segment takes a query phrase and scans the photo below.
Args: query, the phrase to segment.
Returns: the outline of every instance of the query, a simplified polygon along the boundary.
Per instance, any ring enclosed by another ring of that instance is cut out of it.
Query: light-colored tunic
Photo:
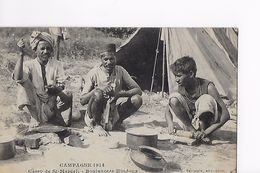
[[[110,76],[103,66],[99,64],[89,71],[86,77],[85,78],[85,84],[82,93],[81,92],[82,95],[88,93],[97,87],[109,85],[114,86],[114,92],[117,93],[122,90],[125,89],[127,90],[135,88],[140,88],[138,84],[134,81],[126,70],[121,66],[116,65],[114,70]],[[116,122],[119,118],[118,112],[117,110],[117,106],[114,102],[109,105],[110,112],[109,110],[109,127],[113,128],[112,127]],[[85,117],[85,121],[88,126],[91,122],[91,118],[90,120],[87,114]],[[106,119],[104,113],[101,121],[104,123],[105,119]],[[104,107],[105,112],[107,112],[108,106],[106,103],[106,107]]]
[[[42,76],[41,66],[37,59],[36,58],[28,61],[25,61],[23,65],[23,80],[19,80],[15,81],[19,84],[18,87],[17,100],[17,104],[20,109],[23,109],[24,106],[28,106],[27,107],[33,117],[36,118],[39,122],[43,123],[48,121],[51,117],[48,117],[43,109],[43,103],[39,98],[37,95],[42,94],[46,94],[46,93]],[[64,83],[64,82],[66,78],[64,71],[63,66],[61,62],[53,59],[50,59],[46,65],[45,67],[47,84],[49,85],[51,84]]]

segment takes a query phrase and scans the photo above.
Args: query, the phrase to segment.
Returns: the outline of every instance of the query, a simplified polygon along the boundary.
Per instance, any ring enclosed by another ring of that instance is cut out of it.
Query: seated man
[[[165,115],[168,126],[169,134],[174,132],[173,118],[175,118],[176,122],[185,130],[191,131],[196,139],[203,139],[222,126],[228,121],[230,117],[229,113],[216,88],[213,83],[205,79],[200,78],[196,77],[197,68],[194,59],[190,57],[186,56],[175,61],[170,67],[171,70],[175,76],[177,84],[176,92],[170,94],[168,107],[167,107]]]
[[[51,36],[47,33],[43,32],[34,31],[30,38],[30,44],[31,48],[35,51],[37,58],[30,60],[24,62],[24,53],[23,49],[25,46],[23,39],[18,42],[21,52],[21,56],[17,62],[14,71],[13,75],[13,79],[19,84],[18,86],[17,103],[19,108],[23,109],[26,105],[31,115],[30,129],[45,123],[51,123],[57,125],[67,126],[70,125],[72,113],[72,94],[64,90],[65,86],[65,76],[63,68],[60,62],[55,60],[51,58],[53,51],[53,40]]]
[[[121,125],[122,121],[138,110],[142,104],[142,100],[141,96],[142,92],[140,88],[137,83],[133,80],[129,74],[123,67],[116,65],[115,44],[107,44],[103,50],[100,55],[101,59],[101,64],[95,67],[89,71],[85,79],[85,84],[82,93],[80,101],[82,105],[88,104],[87,113],[85,117],[85,121],[88,126],[92,126],[98,131],[99,135],[103,136],[107,135],[106,131],[114,130],[118,130],[122,127]],[[127,90],[122,90],[124,86]]]

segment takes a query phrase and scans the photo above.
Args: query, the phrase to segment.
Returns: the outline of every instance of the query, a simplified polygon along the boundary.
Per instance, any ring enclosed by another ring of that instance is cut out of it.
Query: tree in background
[[[117,37],[123,39],[129,36],[135,31],[136,31],[136,28],[130,28],[120,27],[116,28],[112,27],[114,28],[96,28],[94,29],[99,30],[106,34],[110,35],[108,36]]]

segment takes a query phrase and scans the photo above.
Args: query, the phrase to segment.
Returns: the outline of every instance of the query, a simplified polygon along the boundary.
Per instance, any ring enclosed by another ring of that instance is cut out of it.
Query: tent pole
[[[151,93],[153,89],[154,80],[155,72],[157,61],[159,50],[158,51],[159,47],[159,41],[160,43],[161,30],[163,29],[160,28],[159,32],[157,45],[155,57],[153,71],[151,84],[150,91]]]
[[[164,98],[164,92],[165,78],[164,79],[165,73],[165,47],[166,45],[164,40],[163,42],[163,55],[162,70],[162,98]]]

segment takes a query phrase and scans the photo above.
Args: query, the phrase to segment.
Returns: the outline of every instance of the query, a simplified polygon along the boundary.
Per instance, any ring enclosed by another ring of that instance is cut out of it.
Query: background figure
[[[65,40],[69,39],[68,32],[66,28],[58,27],[51,27],[50,26],[49,31],[54,40],[55,45],[54,46],[54,58],[55,56],[56,60],[59,60],[60,50],[60,44],[61,40]]]

